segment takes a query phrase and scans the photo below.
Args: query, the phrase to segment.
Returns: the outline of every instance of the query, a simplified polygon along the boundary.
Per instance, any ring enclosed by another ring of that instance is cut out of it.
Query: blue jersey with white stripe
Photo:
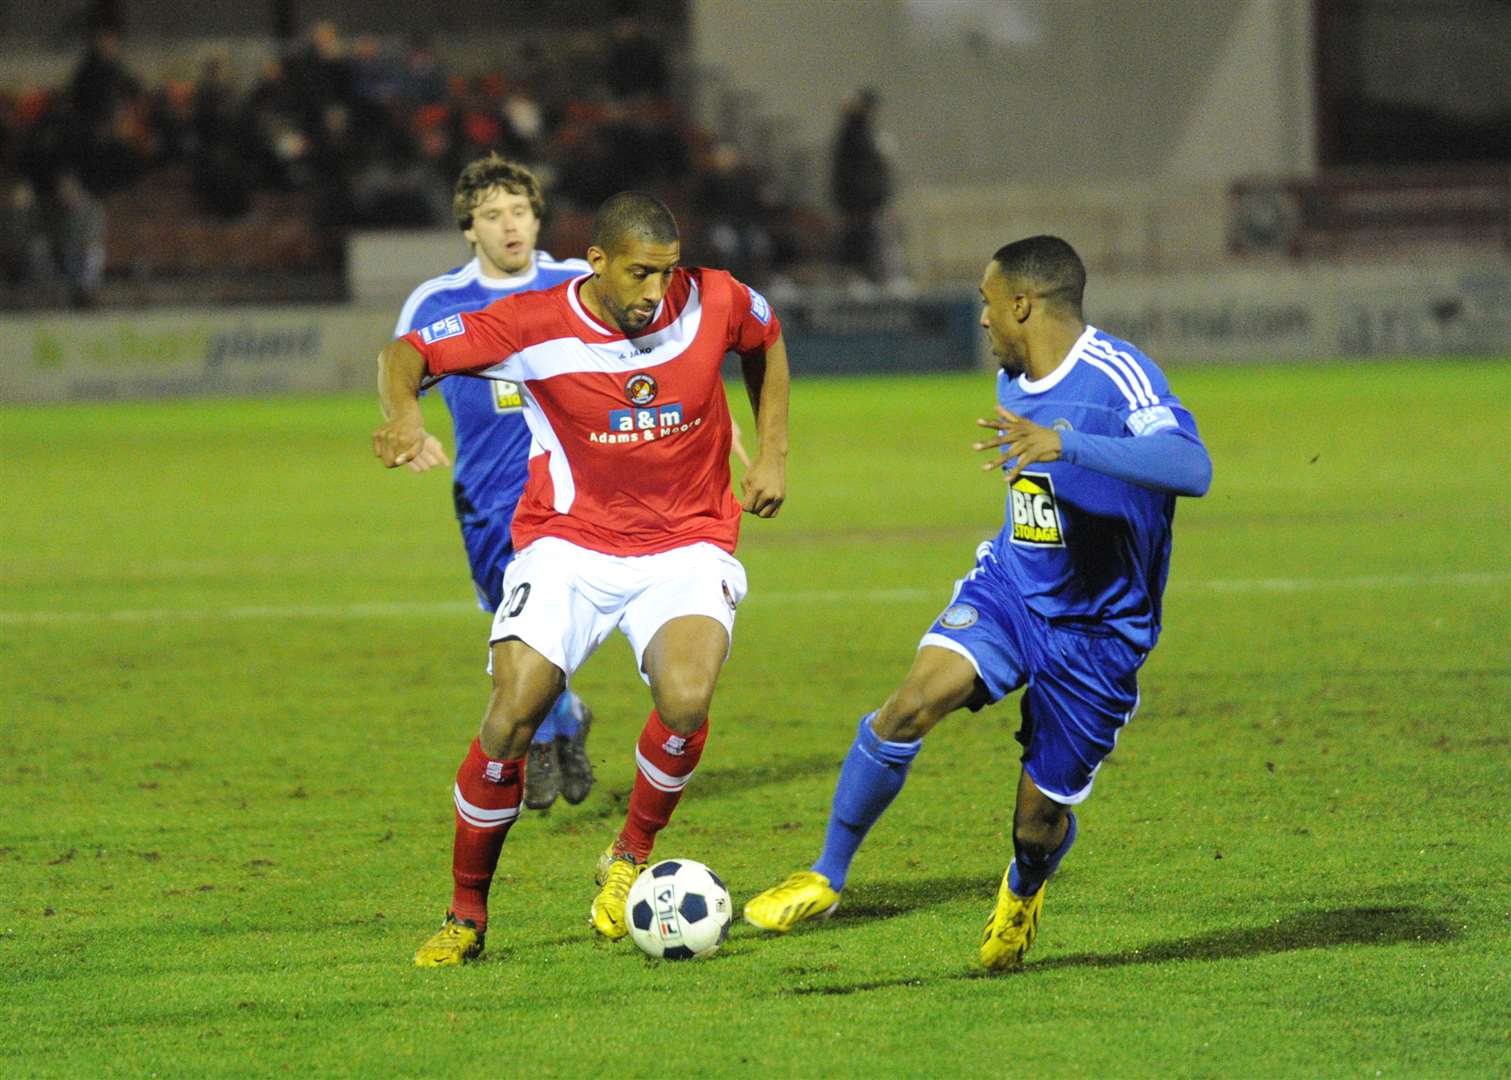
[[[1062,461],[1029,465],[1009,490],[1004,527],[992,544],[992,572],[1001,573],[1031,609],[1050,621],[1095,632],[1111,631],[1143,651],[1152,648],[1160,631],[1162,594],[1167,579],[1176,496]],[[1154,362],[1132,345],[1089,326],[1053,373],[1037,381],[999,374],[997,399],[1007,410],[1043,426],[1098,436],[1137,438],[1170,431],[1200,443],[1195,420],[1183,406]]]
[[[526,481],[531,437],[522,415],[519,388],[515,383],[455,376],[439,383],[441,394],[452,416],[456,441],[453,471],[453,495],[458,519],[465,523],[501,518],[506,524],[512,517]],[[406,300],[395,330],[396,337],[460,312],[474,311],[515,292],[546,289],[591,271],[584,260],[556,260],[543,251],[535,251],[530,268],[516,276],[497,280],[483,275],[477,259],[422,284]]]

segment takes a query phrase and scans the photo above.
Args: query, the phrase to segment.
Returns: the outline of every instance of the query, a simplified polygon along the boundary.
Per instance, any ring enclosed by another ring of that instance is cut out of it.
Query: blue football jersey
[[[1113,631],[1142,651],[1153,647],[1160,631],[1162,595],[1168,572],[1176,495],[1133,484],[1062,460],[1030,465],[1009,489],[1004,527],[991,546],[996,565],[1033,611],[1054,623]],[[1134,438],[1175,429],[1199,443],[1196,421],[1173,394],[1161,369],[1133,345],[1088,326],[1057,370],[1039,381],[999,374],[997,396],[1005,409],[1043,426],[1098,436]]]
[[[515,383],[455,376],[438,384],[453,421],[456,443],[453,470],[453,494],[458,520],[469,523],[494,518],[511,519],[526,481],[531,437],[522,415],[519,389]],[[535,251],[531,268],[515,276],[499,280],[483,276],[477,259],[418,286],[406,301],[395,329],[396,337],[461,312],[475,311],[504,296],[523,291],[547,289],[591,271],[584,260],[556,260],[543,251]]]

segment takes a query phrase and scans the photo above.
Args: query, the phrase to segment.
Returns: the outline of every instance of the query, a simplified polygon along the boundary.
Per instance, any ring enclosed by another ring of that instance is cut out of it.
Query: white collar
[[[592,274],[587,273],[571,280],[567,288],[567,296],[569,305],[582,322],[590,329],[605,337],[624,337],[623,333],[607,325],[588,310],[580,295],[580,291]]]
[[[1025,393],[1036,394],[1047,392],[1066,378],[1084,353],[1092,337],[1098,332],[1095,327],[1088,324],[1059,365],[1047,375],[1038,380],[1030,380],[1025,373],[1019,376],[1019,386]]]
[[[499,278],[490,277],[482,272],[480,257],[474,256],[473,263],[478,281],[485,286],[493,290],[508,289],[516,289],[534,280],[538,273],[537,259],[540,251],[532,251],[528,267],[515,275]]]

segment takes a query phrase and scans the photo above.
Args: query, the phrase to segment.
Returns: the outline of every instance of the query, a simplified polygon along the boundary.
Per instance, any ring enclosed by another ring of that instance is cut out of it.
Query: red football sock
[[[653,709],[639,738],[636,755],[637,769],[625,824],[616,846],[642,860],[648,858],[658,832],[666,826],[701,756],[708,731],[707,719],[695,732],[685,736],[678,735],[663,724],[657,712]]]
[[[480,929],[486,927],[488,893],[505,838],[518,813],[522,795],[522,777],[525,759],[495,760],[483,753],[478,740],[474,739],[458,771],[454,793],[456,817],[453,856],[454,893],[450,911],[458,918],[475,921]]]

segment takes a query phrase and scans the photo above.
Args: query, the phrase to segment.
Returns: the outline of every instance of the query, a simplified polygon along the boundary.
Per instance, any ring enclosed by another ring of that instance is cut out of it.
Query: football
[[[639,876],[629,892],[626,907],[631,938],[650,957],[677,960],[708,956],[717,951],[727,935],[731,921],[732,906],[728,891],[718,876],[702,863],[685,859],[669,859],[654,864]]]

